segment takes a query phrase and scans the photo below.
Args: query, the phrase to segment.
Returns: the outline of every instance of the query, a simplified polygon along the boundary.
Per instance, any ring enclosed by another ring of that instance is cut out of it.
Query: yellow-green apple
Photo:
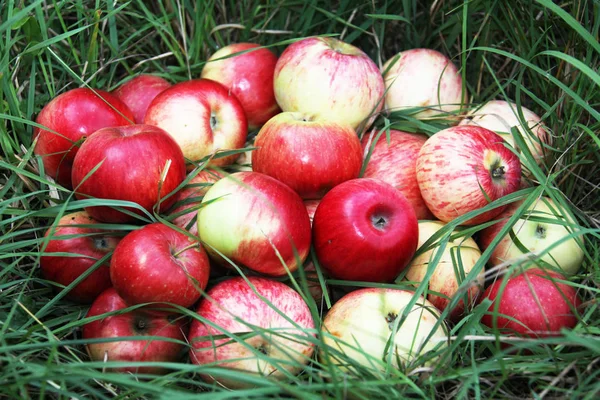
[[[208,282],[210,268],[208,258],[200,243],[184,234],[164,224],[157,222],[142,227],[129,233],[123,238],[114,251],[110,265],[110,277],[114,287],[127,304],[132,305],[153,302],[170,303],[185,307],[190,307],[199,299]]]
[[[36,119],[36,123],[44,126],[44,130],[35,126],[33,133],[36,143],[34,149],[35,154],[41,156],[46,173],[63,186],[70,188],[72,163],[82,141],[101,128],[121,126],[132,124],[135,117],[125,104],[114,95],[102,90],[85,88],[77,88],[58,95],[43,107]]]
[[[494,248],[489,260],[490,265],[508,264],[519,259],[523,259],[525,254],[533,253],[536,260],[540,260],[562,270],[567,274],[575,274],[579,269],[584,259],[582,236],[576,233],[581,229],[564,208],[558,205],[548,197],[542,197],[533,202],[516,222],[511,229]],[[522,203],[520,201],[511,204],[496,218],[500,221],[480,231],[479,240],[482,250],[487,249]]]
[[[487,299],[492,301],[487,313],[482,317],[481,322],[500,334],[525,336],[530,337],[540,337],[557,336],[561,334],[561,329],[571,329],[578,323],[577,308],[582,304],[575,288],[567,283],[564,276],[556,272],[536,268],[523,271],[518,271],[507,279],[499,278],[488,287],[482,296],[482,300]]]
[[[428,301],[420,296],[408,311],[407,308],[413,299],[414,293],[404,290],[384,288],[364,288],[350,292],[337,301],[325,316],[321,327],[322,343],[319,353],[320,360],[325,366],[332,363],[344,371],[350,370],[353,364],[370,369],[385,371],[388,364],[395,368],[408,372],[420,366],[434,365],[438,357],[425,354],[431,351],[442,351],[447,346],[448,336],[444,322],[440,318],[439,311]],[[406,314],[406,318],[402,319],[402,314]]]
[[[389,143],[385,134],[382,134],[377,141],[378,131],[374,130],[369,134],[365,135],[362,140],[362,144],[365,156],[370,152],[370,156],[363,177],[379,179],[393,186],[401,192],[413,206],[418,220],[433,219],[433,215],[426,205],[421,195],[416,176],[416,160],[420,150],[427,139],[425,135],[416,134],[395,130],[389,130]]]
[[[462,105],[467,102],[467,92],[463,94],[462,79],[456,67],[448,57],[441,53],[431,49],[420,48],[407,50],[397,54],[386,62],[382,68],[386,87],[385,102],[385,109],[389,111],[400,111],[405,109],[418,108],[410,115],[416,118],[421,119],[439,116],[446,117],[461,110]]]
[[[274,88],[276,99],[282,110],[307,113],[319,118],[346,123],[356,129],[364,122],[368,126],[383,106],[383,97],[385,88],[382,76],[377,66],[362,50],[352,45],[331,37],[309,37],[296,42],[288,46],[281,55],[275,67]]]
[[[128,306],[114,288],[109,288],[100,294],[91,306],[85,318],[105,316],[86,323],[82,329],[83,339],[105,339],[109,341],[86,343],[86,349],[92,361],[123,362],[123,366],[108,369],[117,372],[149,374],[167,373],[167,369],[156,365],[128,366],[128,362],[141,363],[176,362],[180,359],[185,346],[185,336],[187,329],[186,319],[173,314],[156,315],[144,312],[142,308],[123,312]],[[138,337],[149,337],[142,340]],[[115,341],[115,337],[122,340]],[[129,340],[128,337],[137,337]]]
[[[246,117],[242,106],[233,93],[220,83],[207,79],[196,79],[175,84],[157,95],[150,104],[143,123],[157,126],[168,132],[180,146],[184,155],[188,160],[197,161],[218,151],[233,150],[243,148],[248,134]],[[224,166],[233,163],[239,155],[235,154],[214,159],[209,163],[214,166]]]
[[[345,123],[331,121],[300,112],[283,112],[270,119],[260,130],[254,142],[255,148],[252,161],[253,171],[266,174],[279,180],[292,188],[304,199],[320,199],[330,189],[347,180],[358,178],[362,165],[362,150],[360,141],[352,126]]]
[[[521,107],[521,112],[524,118],[523,123],[520,119],[516,104],[501,100],[494,100],[486,103],[479,107],[474,109],[461,121],[459,125],[477,125],[493,131],[498,134],[512,146],[518,150],[511,129],[513,127],[517,127],[525,142],[528,149],[534,157],[538,164],[542,164],[544,153],[543,144],[548,143],[549,137],[543,125],[539,116],[525,107]]]
[[[466,293],[458,293],[459,286],[463,285],[467,276],[472,270],[481,256],[481,252],[473,239],[469,237],[457,237],[458,231],[453,231],[430,278],[427,282],[427,299],[439,310],[444,312],[454,295],[462,296],[466,294],[470,305],[475,303],[484,286],[485,280],[485,271],[482,267],[475,279],[470,282]],[[411,261],[407,268],[406,279],[418,286],[422,284],[434,258],[440,250],[440,242],[436,241],[432,246],[422,247],[430,238],[446,225],[439,221],[419,221],[419,240],[417,254]],[[456,321],[463,315],[466,307],[463,298],[450,312],[449,316],[451,320]]]
[[[115,233],[94,227],[99,223],[84,211],[67,214],[60,218],[56,226],[47,230],[44,236],[49,238],[40,261],[41,274],[46,279],[64,286],[69,285],[87,271],[102,258],[114,250],[120,239]],[[90,303],[102,292],[111,286],[109,267],[109,262],[105,261],[66,294],[65,298],[82,303]]]
[[[520,189],[521,169],[519,158],[505,146],[502,137],[489,130],[476,126],[460,126],[444,129],[429,138],[422,147],[417,158],[416,171],[419,188],[427,206],[436,218],[444,222],[449,222],[469,212],[480,209],[491,202]],[[481,213],[463,223],[465,225],[474,225],[488,221],[500,213],[505,207],[498,207],[492,210]]]
[[[229,89],[239,99],[247,118],[249,129],[257,129],[280,111],[279,107],[275,99],[273,84],[274,73],[277,57],[273,52],[255,43],[234,43],[221,48],[210,57],[202,69],[201,78],[206,78],[219,82]]]
[[[73,161],[72,180],[78,199],[94,198],[120,200],[135,202],[150,213],[156,205],[161,212],[169,208],[175,199],[166,196],[178,188],[185,178],[186,174],[185,160],[180,148],[170,135],[158,127],[147,125],[131,125],[122,127],[104,128],[97,131],[84,142]],[[109,206],[94,205],[86,207],[86,211],[97,220],[105,222],[127,222],[136,220],[136,216],[127,214]],[[141,210],[134,208],[125,208],[137,214],[142,214]]]
[[[418,222],[413,208],[401,192],[385,182],[368,178],[360,178],[347,181],[335,187],[323,197],[316,210],[313,222],[313,245],[321,267],[333,278],[353,281],[390,282],[407,266],[414,254],[418,243]]]
[[[137,76],[121,85],[112,92],[116,96],[127,105],[132,112],[136,124],[142,124],[150,102],[160,93],[171,86],[168,81],[160,77],[146,74],[142,74]]]
[[[282,276],[295,271],[308,255],[311,239],[310,221],[305,207],[300,197],[290,187],[267,175],[255,172],[237,172],[221,179],[212,186],[205,195],[197,217],[199,236],[209,254],[217,262],[230,268],[229,261],[225,260],[222,256],[237,264],[266,275],[275,276]]]
[[[200,319],[193,319],[188,337],[191,345],[190,356],[192,363],[202,365],[215,365],[253,376],[261,376],[282,380],[286,375],[299,373],[310,360],[314,350],[314,322],[309,308],[300,295],[284,283],[261,277],[236,277],[221,282],[210,289],[206,297],[201,300],[196,311]],[[229,376],[223,376],[202,374],[203,379],[214,381],[229,388],[240,388],[252,385],[242,379],[233,379]]]

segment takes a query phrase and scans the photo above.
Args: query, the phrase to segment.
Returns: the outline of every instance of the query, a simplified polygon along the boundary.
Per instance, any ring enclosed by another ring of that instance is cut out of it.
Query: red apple
[[[40,265],[42,276],[46,279],[67,286],[87,271],[102,258],[114,250],[120,239],[112,233],[103,229],[98,229],[93,226],[99,223],[84,211],[64,215],[58,222],[57,226],[46,231],[45,236],[50,238],[44,250],[44,254],[40,259]],[[102,292],[111,286],[108,261],[97,267],[93,272],[74,287],[64,297],[82,303],[90,303]]]
[[[136,124],[142,124],[150,102],[160,93],[171,86],[168,81],[160,77],[152,75],[139,75],[121,85],[113,91],[113,94],[126,104],[133,113]]]
[[[421,195],[416,176],[416,162],[420,149],[428,138],[424,135],[416,134],[395,130],[389,130],[389,144],[385,132],[377,140],[378,132],[374,129],[370,134],[363,136],[362,144],[365,155],[370,151],[371,153],[363,177],[379,179],[395,187],[403,194],[412,205],[419,220],[426,219],[433,219],[433,215],[425,203]]]
[[[220,83],[207,79],[197,79],[178,83],[160,93],[150,104],[145,118],[144,123],[157,126],[168,132],[180,146],[185,157],[192,161],[197,161],[218,151],[233,150],[243,148],[248,134],[246,117],[242,106],[233,93]],[[218,166],[228,165],[234,162],[240,154],[236,154],[211,160],[211,165]]]
[[[174,362],[178,361],[185,346],[186,320],[179,316],[169,315],[152,315],[139,309],[123,313],[117,313],[128,307],[123,299],[119,296],[114,288],[109,288],[99,295],[85,316],[89,318],[111,313],[111,315],[86,323],[83,327],[83,339],[105,339],[122,338],[122,340],[86,344],[87,351],[92,361],[123,362]],[[167,369],[157,366],[125,366],[111,369],[120,372],[151,374],[165,373]],[[147,336],[147,340],[140,339],[130,340],[126,338],[134,337]],[[158,338],[164,338],[169,340],[162,340]]]
[[[79,148],[79,142],[102,128],[128,125],[133,123],[134,117],[126,105],[113,95],[105,91],[86,88],[77,88],[58,95],[43,107],[36,119],[37,124],[43,125],[46,129],[34,128],[34,139],[37,139],[34,150],[35,154],[41,156],[46,173],[62,185],[71,188],[71,171],[73,160]]]
[[[581,302],[574,287],[560,281],[566,281],[565,277],[558,273],[539,269],[529,269],[523,272],[510,276],[506,282],[501,277],[486,289],[482,299],[489,299],[493,302],[490,306],[487,313],[482,317],[481,322],[491,328],[499,329],[501,334],[516,335],[531,337],[539,337],[558,336],[563,328],[569,329],[574,328],[578,321],[576,309],[580,306]]]
[[[231,266],[222,256],[226,257],[233,262],[265,275],[282,276],[295,271],[308,255],[311,239],[310,221],[305,207],[300,197],[288,186],[273,178],[257,172],[236,172],[216,182],[205,195],[202,202],[203,206],[198,212],[198,231],[200,239],[214,260],[226,266]]]
[[[292,188],[304,199],[320,199],[330,189],[347,180],[358,178],[362,165],[362,151],[360,141],[355,131],[350,125],[317,118],[305,113],[284,112],[270,119],[262,128],[255,139],[254,145],[257,149],[253,153],[252,164],[253,170],[274,177]]]
[[[114,287],[127,304],[131,305],[152,302],[171,303],[185,307],[190,307],[199,299],[208,282],[210,268],[208,258],[200,243],[168,226],[161,223],[153,223],[131,232],[124,237],[114,251],[110,266],[110,276]]]
[[[418,223],[414,210],[402,193],[390,185],[375,179],[362,178],[347,181],[337,186],[325,195],[317,208],[313,222],[313,243],[316,254],[321,266],[332,278],[357,281],[382,282],[391,282],[407,266],[415,252],[418,241]]]
[[[259,44],[251,43],[234,43],[220,49],[212,55],[202,69],[201,77],[214,80],[226,86],[239,99],[247,118],[249,129],[257,129],[280,111],[279,107],[275,99],[273,87],[273,79],[277,56],[267,48],[261,48]]]
[[[202,365],[216,365],[249,374],[281,379],[286,376],[282,369],[288,373],[297,374],[309,362],[314,351],[314,322],[309,308],[298,293],[283,283],[259,277],[248,277],[249,285],[243,277],[237,277],[219,283],[209,290],[206,297],[200,303],[196,311],[203,320],[193,319],[188,338],[192,346],[190,357],[192,363]],[[215,381],[229,388],[240,388],[250,385],[242,380],[236,380],[223,376],[209,376],[204,374],[203,378]],[[265,361],[265,356],[270,359],[277,360],[277,364]],[[234,334],[242,334],[247,332],[255,332],[234,338]]]
[[[289,45],[281,55],[275,67],[274,88],[277,101],[282,110],[311,114],[320,119],[326,119],[351,125],[355,130],[363,123],[368,126],[376,113],[382,109],[385,85],[377,65],[359,48],[331,37],[309,37]]]
[[[521,175],[520,159],[505,146],[502,138],[493,132],[476,126],[458,126],[443,130],[430,137],[421,148],[417,160],[416,168],[418,185],[427,206],[438,219],[444,222],[449,222],[467,213],[485,206],[491,202],[520,189]],[[492,210],[482,213],[466,221],[463,225],[476,225],[490,220],[500,213],[504,207],[498,207]]]
[[[158,127],[146,125],[132,125],[123,127],[101,129],[85,141],[73,162],[72,182],[76,189],[76,195],[79,199],[90,198],[125,200],[137,203],[147,211],[151,211],[160,199],[160,212],[166,209],[176,200],[173,196],[163,199],[167,195],[176,189],[183,181],[186,175],[185,161],[178,145],[168,134]],[[122,222],[135,221],[135,217],[108,206],[90,206],[85,209],[95,219],[106,222]],[[139,209],[127,208],[138,214],[143,214]],[[93,171],[100,164],[99,168]]]

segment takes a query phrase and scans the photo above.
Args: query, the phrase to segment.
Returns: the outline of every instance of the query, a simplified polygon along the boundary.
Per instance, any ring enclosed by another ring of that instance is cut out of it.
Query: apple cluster
[[[40,263],[42,275],[71,300],[90,305],[83,331],[84,339],[122,338],[88,343],[87,348],[91,360],[133,362],[180,361],[187,347],[190,363],[230,368],[276,379],[298,373],[318,354],[319,362],[349,369],[347,358],[360,365],[384,371],[389,365],[405,370],[432,365],[447,346],[450,324],[460,321],[479,301],[492,301],[482,323],[507,335],[549,336],[576,325],[580,299],[567,278],[581,267],[584,254],[580,229],[567,210],[548,196],[532,202],[502,200],[526,186],[522,179],[533,172],[520,154],[528,153],[542,166],[549,137],[538,115],[513,103],[495,100],[466,112],[468,96],[457,68],[447,56],[430,49],[409,49],[389,59],[380,69],[361,49],[332,37],[310,37],[291,43],[279,57],[265,47],[249,43],[232,44],[219,50],[207,61],[198,78],[173,84],[155,75],[139,75],[110,92],[88,88],[71,89],[50,101],[38,114],[34,152],[41,157],[43,173],[73,193],[83,210],[62,216],[47,231]],[[399,112],[416,119],[445,118],[449,126],[432,135],[371,127],[379,115]],[[336,281],[351,281],[354,289],[339,298],[321,321],[313,306]],[[203,378],[233,388],[245,386],[245,381],[203,373]],[[151,365],[116,367],[117,371],[161,373],[164,369]],[[299,275],[316,281],[306,294],[296,290]],[[523,263],[536,268],[515,269]],[[328,286],[318,283],[323,274]]]

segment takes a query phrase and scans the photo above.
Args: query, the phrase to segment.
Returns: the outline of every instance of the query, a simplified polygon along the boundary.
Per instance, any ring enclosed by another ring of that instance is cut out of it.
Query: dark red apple
[[[133,113],[136,124],[142,124],[149,105],[154,98],[160,93],[172,85],[166,80],[157,76],[144,74],[135,77],[123,84],[113,91],[113,94],[126,104]]]

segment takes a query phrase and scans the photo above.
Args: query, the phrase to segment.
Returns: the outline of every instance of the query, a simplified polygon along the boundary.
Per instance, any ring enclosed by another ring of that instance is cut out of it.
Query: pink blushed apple
[[[161,92],[171,86],[168,81],[158,76],[144,74],[135,77],[116,88],[112,93],[125,103],[133,113],[136,124],[142,124],[150,102]]]

